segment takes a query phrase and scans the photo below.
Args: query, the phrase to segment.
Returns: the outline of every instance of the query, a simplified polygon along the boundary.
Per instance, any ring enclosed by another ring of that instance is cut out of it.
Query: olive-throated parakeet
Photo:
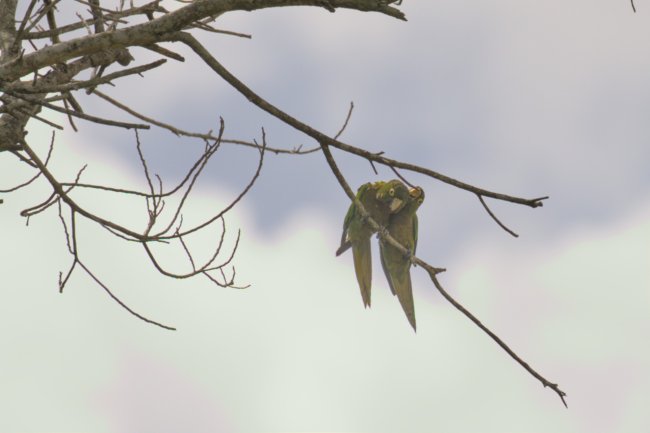
[[[392,292],[397,296],[411,326],[416,330],[416,325],[410,273],[411,262],[410,258],[385,241],[380,240],[380,252],[382,266]],[[403,208],[398,212],[390,216],[387,229],[392,237],[413,254],[416,252],[418,233],[418,222],[416,211],[424,200],[424,192],[419,186],[408,190]],[[398,191],[398,194],[402,195],[404,191]]]
[[[371,288],[372,272],[370,238],[376,232],[364,219],[353,202],[348,209],[344,221],[340,248],[336,252],[337,257],[348,249],[352,247],[354,266],[363,301],[365,307],[369,307],[371,303]],[[390,186],[387,191],[388,199],[380,200],[376,196],[379,190],[394,181],[366,183],[360,186],[356,195],[357,199],[361,202],[371,218],[381,226],[386,228],[391,214],[400,210],[406,201],[390,196]]]

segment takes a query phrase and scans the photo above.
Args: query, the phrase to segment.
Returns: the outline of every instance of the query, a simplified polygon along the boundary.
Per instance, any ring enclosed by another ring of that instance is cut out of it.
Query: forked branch
[[[180,32],[172,35],[171,40],[182,42],[191,48],[208,66],[249,100],[263,110],[299,131],[313,138],[316,142],[330,146],[346,152],[389,167],[399,168],[419,173],[472,193],[495,199],[528,206],[533,208],[541,206],[547,197],[528,199],[491,191],[471,185],[421,166],[415,165],[384,157],[382,153],[374,153],[336,140],[306,124],[276,107],[258,95],[224,67],[221,63],[217,61],[203,45],[191,35],[187,33]]]
[[[485,196],[500,200],[521,204],[535,208],[542,205],[542,201],[548,197],[524,199],[490,191],[467,184],[419,166],[404,163],[383,157],[382,154],[375,154],[341,142],[324,134],[284,112],[262,98],[227,70],[192,36],[186,33],[179,33],[173,36],[173,40],[183,42],[199,55],[204,62],[255,105],[292,127],[311,137],[319,143],[330,169],[349,198],[357,207],[362,215],[371,227],[378,232],[380,237],[406,255],[411,256],[411,261],[425,269],[431,277],[434,285],[443,296],[449,302],[486,333],[516,361],[545,386],[551,387],[560,397],[566,407],[565,393],[559,389],[558,385],[547,380],[534,370],[513,351],[495,334],[486,327],[473,315],[445,291],[435,276],[445,269],[432,266],[420,259],[411,255],[410,251],[400,244],[382,227],[373,220],[355,195],[337,166],[329,148],[334,147],[344,151],[393,168],[401,168],[427,175],[451,185],[478,195],[480,200],[490,215],[499,225],[508,230],[494,215],[485,204],[481,197]],[[345,123],[341,131],[345,128],[349,119],[349,113]]]
[[[559,389],[558,385],[547,380],[533,369],[493,332],[479,321],[476,317],[451,296],[448,293],[439,282],[436,275],[445,269],[436,268],[421,260],[413,256],[411,261],[417,264],[426,270],[435,286],[442,296],[456,308],[487,334],[518,363],[537,379],[546,387],[548,386],[557,393],[566,407],[565,393]],[[388,234],[386,230],[374,221],[362,204],[356,197],[337,165],[331,153],[327,144],[321,144],[323,152],[330,168],[342,188],[372,228],[378,231],[379,236],[385,241],[389,243],[399,250],[405,255],[410,255],[410,251],[400,244]]]
[[[37,9],[38,0],[31,0],[19,25],[15,27],[16,1],[0,2],[0,88],[3,106],[0,110],[0,152],[15,156],[37,172],[32,179],[11,189],[19,189],[42,177],[52,186],[52,193],[46,200],[23,211],[25,217],[40,214],[56,203],[72,262],[65,276],[61,272],[59,285],[61,291],[77,268],[81,268],[123,308],[140,319],[167,329],[175,329],[140,315],[125,304],[85,265],[79,252],[77,217],[83,217],[122,239],[141,244],[156,270],[175,279],[202,275],[221,286],[235,288],[235,269],[231,264],[239,243],[239,230],[233,249],[222,255],[226,228],[224,215],[237,204],[257,180],[263,164],[265,152],[303,154],[321,150],[330,169],[347,195],[382,239],[410,257],[412,262],[425,269],[441,295],[482,330],[535,378],[555,391],[566,406],[565,393],[534,370],[495,334],[445,291],[436,275],[445,269],[434,267],[414,256],[371,218],[349,186],[334,159],[331,148],[366,159],[376,172],[375,164],[386,165],[402,179],[399,169],[421,174],[476,195],[489,216],[509,234],[518,236],[498,219],[485,202],[486,197],[534,208],[542,206],[546,197],[524,198],[492,191],[466,183],[427,168],[385,157],[383,152],[372,152],[340,141],[339,137],[349,122],[351,109],[341,130],[332,138],[272,105],[254,92],[216,60],[195,37],[182,31],[190,28],[236,36],[246,36],[239,33],[217,30],[209,24],[225,12],[289,6],[315,6],[333,12],[340,8],[377,12],[399,19],[405,19],[404,14],[391,4],[399,4],[389,0],[196,0],[170,13],[156,0],[139,7],[124,8],[124,1],[116,12],[102,8],[99,0],[86,0],[91,16],[69,25],[58,26],[54,12],[59,0],[47,0]],[[224,123],[221,119],[218,134],[189,132],[144,115],[96,89],[119,78],[141,73],[163,65],[164,59],[144,65],[104,74],[108,67],[119,65],[126,67],[133,59],[127,48],[140,47],[182,62],[184,57],[158,44],[163,42],[181,42],[195,53],[217,74],[259,108],[313,139],[319,146],[307,151],[269,148],[262,129],[262,142],[223,139]],[[63,127],[37,114],[43,109],[65,113],[74,130],[73,117],[99,124],[136,129],[137,149],[147,186],[145,192],[80,182],[83,167],[72,182],[61,182],[48,168],[49,154],[44,162],[26,140],[26,124],[32,118],[59,129]],[[224,141],[259,150],[259,163],[250,181],[230,204],[192,227],[183,228],[183,209],[197,180],[210,160]],[[150,171],[137,131],[154,125],[176,134],[205,141],[205,150],[176,187],[165,191],[162,179]],[[89,210],[72,196],[79,187],[119,197],[126,195],[139,197],[146,202],[147,220],[145,229],[127,227]],[[95,95],[144,122],[140,124],[115,121],[86,114],[71,92],[81,90]],[[194,257],[185,238],[220,222],[220,235],[213,238],[216,247],[206,260],[200,261]],[[152,245],[173,244],[187,257],[189,272],[171,271],[159,264]],[[171,210],[165,207],[166,201],[178,193],[180,202]],[[140,17],[141,22],[117,28],[128,23],[127,17]],[[75,31],[86,29],[91,36],[73,37]],[[90,79],[74,78],[84,71],[92,72]],[[64,206],[70,211],[68,223],[61,210]],[[162,215],[172,215],[167,224],[160,223]],[[40,21],[47,19],[48,30],[43,30]]]
[[[255,183],[261,171],[266,143],[265,134],[262,130],[262,144],[255,143],[260,153],[259,163],[251,180],[237,197],[208,220],[182,230],[182,210],[188,201],[191,192],[204,168],[219,148],[225,126],[222,118],[219,133],[213,142],[207,144],[203,153],[191,168],[180,185],[170,193],[164,191],[162,181],[158,175],[152,175],[141,147],[139,137],[136,132],[136,146],[148,188],[148,193],[106,188],[96,185],[85,185],[99,191],[114,194],[118,199],[121,195],[135,193],[147,202],[148,222],[144,230],[140,231],[117,224],[108,217],[101,216],[82,205],[72,196],[73,190],[78,187],[83,169],[79,171],[74,181],[65,183],[58,181],[47,165],[54,143],[52,138],[47,160],[43,162],[32,147],[24,140],[19,151],[25,153],[22,157],[32,165],[51,185],[53,192],[44,202],[24,210],[22,214],[27,217],[40,214],[52,205],[57,203],[68,250],[73,257],[73,261],[65,275],[60,274],[59,287],[61,292],[76,269],[80,268],[106,291],[108,295],[131,314],[149,323],[168,329],[175,329],[145,317],[129,307],[114,294],[83,261],[78,249],[77,217],[81,216],[108,230],[110,233],[128,241],[135,241],[142,245],[155,268],[164,275],[176,278],[188,278],[202,274],[221,287],[242,288],[234,283],[235,269],[231,265],[240,240],[239,230],[234,245],[229,252],[223,248],[226,231],[224,215],[239,202]],[[217,221],[221,221],[221,232],[214,242],[216,246],[206,261],[200,267],[196,266],[197,260],[186,245],[184,237],[207,228]],[[177,273],[166,270],[158,261],[151,247],[151,243],[168,243],[177,241],[188,257],[192,270],[187,273]],[[181,195],[178,203],[171,211],[171,221],[153,232],[165,209],[165,199],[177,193]],[[66,205],[70,213],[69,225],[63,215],[61,209],[62,205]],[[171,228],[179,218],[181,223],[175,229]],[[226,267],[232,268],[228,271],[230,277],[226,274]],[[157,180],[157,187],[154,186],[154,176]]]

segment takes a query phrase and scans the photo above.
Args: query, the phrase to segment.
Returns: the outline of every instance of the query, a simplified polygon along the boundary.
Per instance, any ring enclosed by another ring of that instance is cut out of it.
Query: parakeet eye
[[[395,194],[395,192],[394,188],[392,188],[389,190],[389,194],[392,198]]]

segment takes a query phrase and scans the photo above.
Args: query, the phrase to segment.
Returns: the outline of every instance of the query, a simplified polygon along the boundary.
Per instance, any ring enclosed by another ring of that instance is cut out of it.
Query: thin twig
[[[351,100],[349,109],[347,115],[343,124],[341,128],[338,133],[334,136],[334,139],[337,140],[345,130],[347,127],[353,111],[354,107],[354,102],[352,101]]]
[[[144,115],[121,103],[102,92],[95,89],[93,93],[115,106],[137,118],[151,124],[167,130],[178,136],[183,136],[208,140],[216,140],[218,137],[211,134],[199,133],[187,131]],[[264,150],[279,154],[303,155],[320,151],[318,146],[308,150],[295,149],[289,150],[269,147]],[[221,138],[220,142],[240,145],[253,148],[259,150],[259,147],[253,143],[240,140],[233,140]]]
[[[172,51],[160,46],[155,44],[151,44],[143,47],[151,51],[181,62],[185,61],[184,57]]]
[[[39,170],[32,178],[25,182],[11,188],[7,189],[0,189],[0,193],[7,193],[15,191],[29,185],[41,176],[42,172]],[[52,137],[50,143],[50,145],[47,156],[44,162],[44,165],[47,166],[49,162],[53,150],[55,134],[55,131],[52,131]]]
[[[76,212],[93,221],[105,227],[110,228],[141,241],[147,241],[146,237],[132,230],[130,230],[113,222],[100,217],[80,207],[75,201],[71,199],[61,185],[54,176],[43,163],[38,156],[25,141],[22,141],[23,148],[30,158],[33,163],[35,163],[39,170],[42,171],[44,176],[48,181],[58,196]]]
[[[222,219],[223,215],[235,206],[251,188],[259,176],[263,164],[264,154],[264,150],[266,143],[264,130],[262,130],[263,140],[260,152],[260,158],[257,169],[250,182],[233,201],[216,215],[204,222],[192,228],[182,231],[178,230],[170,235],[165,235],[166,229],[152,237],[158,240],[175,239],[193,233],[206,227],[218,219]],[[179,279],[183,279],[192,277],[207,270],[216,257],[216,255],[207,265],[192,272],[181,274],[170,272],[162,267],[156,258],[151,248],[147,242],[142,242],[143,247],[154,267],[162,274],[166,276]],[[175,220],[182,206],[182,202],[177,208],[177,212],[172,222]],[[150,225],[145,233],[145,237],[149,237],[149,231],[153,227]],[[185,198],[192,188],[193,180],[188,187]],[[238,246],[239,236],[234,249]],[[210,152],[212,148],[208,148],[205,152]],[[231,258],[229,258],[226,263],[230,262]],[[221,133],[224,131],[222,127]]]
[[[196,267],[192,256],[182,236],[179,236],[178,239],[180,242],[191,264],[193,272],[194,271],[196,271]]]
[[[54,9],[52,7],[48,7],[52,5],[52,0],[44,0],[45,5],[48,6],[47,15],[47,20],[49,29],[54,31],[51,37],[52,44],[60,43],[60,39],[58,33],[56,33],[57,27],[56,21],[54,13]]]
[[[12,49],[11,51],[15,50],[18,46],[22,39],[22,36],[30,16],[35,5],[38,0],[31,0],[27,8],[24,16],[20,23],[20,25],[15,38]]]
[[[22,93],[34,93],[38,94],[43,93],[66,92],[82,89],[109,83],[118,78],[142,73],[152,69],[158,67],[167,62],[167,59],[161,59],[154,62],[139,66],[125,69],[99,77],[87,80],[79,81],[72,81],[68,83],[53,85],[46,85],[39,83],[35,85],[27,84],[23,82],[17,82],[9,84],[3,84],[4,89],[11,90]]]
[[[101,287],[105,290],[108,295],[124,309],[134,316],[145,322],[155,325],[164,329],[175,331],[176,328],[163,324],[148,318],[138,313],[129,307],[115,295],[112,292],[105,284],[96,277],[92,271],[88,268],[80,261],[78,261],[79,266],[86,271],[87,274]]]
[[[68,121],[70,125],[75,132],[78,132],[78,130],[71,115],[70,114],[70,109],[68,106],[68,99],[64,97],[63,101],[66,112],[67,111],[66,115],[68,119]]]
[[[182,232],[183,236],[199,230],[211,224],[235,206],[252,187],[260,175],[263,165],[266,146],[266,142],[263,138],[263,143],[259,150],[260,155],[256,171],[247,185],[235,199],[218,214],[201,224],[191,229]],[[169,239],[169,236],[160,236],[159,239]],[[264,135],[264,129],[263,131],[263,137]]]
[[[404,177],[403,177],[395,167],[390,166],[390,169],[394,172],[397,177],[410,187],[412,188],[416,187],[411,183]]]
[[[72,223],[71,231],[69,232],[64,218],[62,214],[61,200],[57,200],[59,218],[63,227],[69,253],[73,256],[73,261],[65,277],[64,278],[62,272],[59,272],[59,293],[62,293],[74,270],[78,262],[76,250],[76,232],[74,215],[74,211],[71,209],[71,225]]]
[[[135,130],[136,148],[147,182],[150,190],[151,197],[156,197],[153,185],[146,161],[142,152],[140,138],[137,130]]]
[[[103,14],[100,5],[99,0],[89,0],[89,6],[90,4],[92,14],[95,21],[94,26],[96,35],[105,31]]]
[[[205,23],[200,22],[196,22],[191,25],[191,27],[195,27],[208,32],[213,33],[221,34],[243,38],[248,39],[252,39],[252,35],[243,33],[225,30],[219,29],[214,28]]]
[[[170,230],[179,216],[184,205],[191,192],[194,185],[200,175],[212,156],[216,153],[220,146],[220,138],[222,135],[225,128],[225,124],[222,117],[220,120],[220,128],[219,135],[212,145],[207,146],[202,158],[201,162],[189,182],[186,190],[181,197],[179,205],[177,207],[176,211],[168,225],[157,233],[154,237],[158,237],[162,236]],[[146,233],[148,235],[150,229],[154,226],[151,226]],[[216,217],[215,217],[212,221],[216,220]],[[184,235],[189,233],[183,233]]]
[[[566,393],[559,389],[559,385],[549,381],[534,370],[522,359],[504,342],[488,328],[480,322],[477,318],[458,302],[447,293],[438,280],[436,275],[429,273],[431,279],[437,289],[445,299],[480,328],[518,363],[532,375],[542,383],[544,387],[549,387],[558,394],[566,408],[568,408],[565,398]]]
[[[53,0],[40,9],[37,14],[33,18],[31,23],[26,27],[25,31],[28,32],[32,29],[36,27],[42,18],[48,15],[53,9],[61,0]]]
[[[148,13],[149,11],[160,10],[159,4],[159,0],[157,0],[141,6],[122,11],[107,11],[103,18],[107,21],[126,23],[127,22],[120,19],[129,16],[144,14]],[[84,19],[84,22],[78,22],[64,26],[58,27],[57,31],[50,30],[27,33],[25,35],[25,39],[37,39],[50,37],[54,34],[59,35],[84,28],[88,24],[93,24],[98,20],[94,19]]]
[[[62,273],[59,273],[59,291],[62,292],[73,272],[77,264],[116,302],[124,309],[136,317],[145,322],[170,330],[176,330],[176,328],[171,327],[150,319],[138,313],[129,307],[122,301],[81,261],[77,244],[76,233],[75,210],[71,208],[71,225],[69,234],[64,218],[61,213],[61,209],[60,200],[56,200],[59,204],[59,216],[63,226],[70,253],[73,255],[74,259],[72,264],[65,277],[66,278],[62,278]]]
[[[22,107],[18,107],[16,111],[20,112],[20,113],[30,117],[35,120],[37,120],[43,123],[47,124],[47,125],[59,130],[65,130],[62,126],[55,123],[36,114],[30,114],[25,111]]]
[[[490,216],[501,228],[514,237],[519,237],[519,235],[504,225],[494,214],[487,205],[481,195],[477,195],[477,196],[484,208]]]
[[[119,127],[127,129],[131,129],[135,128],[140,129],[149,129],[151,126],[144,124],[138,124],[116,121],[98,117],[75,111],[65,109],[39,99],[30,97],[11,91],[6,91],[10,95],[34,104],[37,104],[49,109],[66,114],[72,115],[72,116],[95,123]]]

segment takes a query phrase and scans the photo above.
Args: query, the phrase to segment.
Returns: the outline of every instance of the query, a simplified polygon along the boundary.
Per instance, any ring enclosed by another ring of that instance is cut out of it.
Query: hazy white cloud
[[[79,272],[63,295],[56,293],[56,272],[68,263],[59,226],[52,213],[33,219],[28,229],[11,217],[3,227],[2,261],[13,265],[4,271],[2,315],[3,340],[9,349],[3,356],[1,405],[10,409],[0,422],[2,431],[70,430],[117,431],[177,431],[188,426],[197,431],[499,431],[597,431],[642,430],[650,421],[643,410],[649,379],[645,369],[650,357],[645,341],[650,337],[648,275],[650,204],[613,223],[578,231],[562,240],[523,244],[478,240],[462,259],[446,263],[450,270],[441,278],[451,292],[545,376],[560,383],[569,396],[570,411],[564,410],[556,396],[529,376],[482,333],[433,293],[420,269],[414,269],[419,331],[413,334],[396,301],[389,293],[380,271],[376,271],[372,310],[363,310],[349,256],[334,258],[340,225],[309,209],[292,216],[278,231],[264,233],[255,228],[248,205],[243,204],[228,218],[229,227],[243,227],[243,240],[235,262],[241,281],[254,284],[245,291],[222,289],[200,280],[185,282],[163,279],[150,269],[140,248],[126,246],[82,223],[82,248],[92,266],[126,303],[142,313],[180,328],[172,334],[133,319]],[[218,203],[220,193],[201,190],[192,205],[193,213],[204,215]],[[181,254],[168,262],[179,268],[186,266]],[[3,212],[14,211],[15,202],[3,203]],[[126,175],[122,181],[130,185],[137,182]],[[207,237],[196,242],[213,244]],[[131,204],[118,212],[131,211]]]

